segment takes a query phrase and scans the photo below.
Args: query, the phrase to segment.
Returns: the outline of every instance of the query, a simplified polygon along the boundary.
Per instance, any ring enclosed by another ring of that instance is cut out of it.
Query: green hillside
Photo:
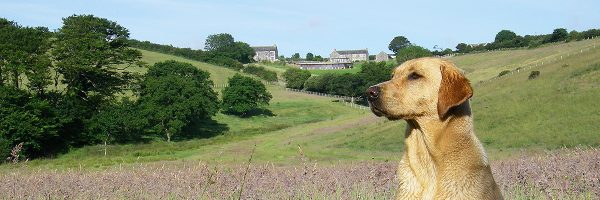
[[[155,63],[167,60],[173,60],[190,63],[199,68],[210,73],[211,75],[211,80],[216,84],[223,84],[227,83],[228,78],[234,75],[236,72],[230,69],[224,67],[220,67],[210,64],[175,56],[160,53],[138,49],[138,50],[142,52],[142,61],[147,63],[151,65],[155,64]],[[145,72],[147,69],[135,67],[130,69],[131,71]]]
[[[465,71],[468,78],[474,83],[492,78],[498,75],[502,70],[513,70],[519,67],[523,67],[537,63],[545,62],[576,53],[580,53],[581,49],[584,49],[592,47],[600,41],[598,38],[593,40],[589,40],[575,41],[567,43],[559,43],[547,44],[541,47],[533,49],[524,49],[510,50],[494,51],[482,53],[476,53],[457,56],[450,58],[455,64]]]
[[[304,162],[301,158],[301,153],[310,160],[324,163],[347,162],[362,160],[398,160],[402,149],[404,122],[392,122],[373,116],[370,111],[353,108],[334,102],[328,98],[285,91],[281,86],[268,86],[274,97],[268,109],[274,114],[243,118],[218,114],[211,126],[197,129],[208,132],[211,127],[223,130],[211,138],[199,138],[171,143],[163,142],[153,142],[146,144],[122,145],[108,145],[108,156],[103,155],[103,145],[92,146],[79,149],[53,159],[30,161],[30,165],[53,167],[100,167],[121,163],[148,162],[162,160],[196,160],[219,163],[238,163],[247,160],[254,148],[254,162],[267,162],[285,165]],[[525,150],[540,150],[581,145],[600,146],[597,123],[600,119],[600,108],[597,103],[600,98],[600,48],[592,48],[577,54],[566,56],[561,60],[550,62],[532,69],[525,69],[517,73],[480,84],[474,84],[475,93],[471,104],[474,111],[476,132],[493,159],[500,158]],[[501,51],[460,56],[452,59],[462,68],[467,69],[470,78],[475,80],[490,76],[499,71],[560,53],[570,52],[585,47],[593,46],[595,41],[584,41],[550,46],[529,50]],[[144,61],[150,63],[171,59],[189,62],[200,68],[211,72],[211,77],[218,83],[223,83],[236,72],[228,69],[158,53],[143,51]],[[542,73],[537,79],[527,80],[531,70],[537,70]]]

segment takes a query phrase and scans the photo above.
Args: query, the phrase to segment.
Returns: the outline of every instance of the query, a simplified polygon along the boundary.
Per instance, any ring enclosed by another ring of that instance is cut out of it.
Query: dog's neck
[[[489,166],[485,154],[481,145],[474,134],[471,114],[469,102],[466,102],[453,108],[448,116],[442,119],[437,116],[433,117],[420,117],[410,120],[406,120],[408,125],[405,137],[405,145],[404,162],[408,163],[412,169],[416,178],[422,183],[435,183],[449,172],[445,169],[449,166],[453,166],[462,165],[466,167],[472,167],[472,165],[487,167]],[[434,189],[430,186],[425,190]]]

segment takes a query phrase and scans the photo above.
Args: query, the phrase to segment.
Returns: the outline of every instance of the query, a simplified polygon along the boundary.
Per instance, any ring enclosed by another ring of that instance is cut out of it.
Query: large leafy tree
[[[496,34],[494,42],[497,43],[499,43],[513,40],[518,37],[517,36],[513,31],[507,30],[502,30]]]
[[[222,108],[224,113],[236,115],[243,117],[248,116],[251,111],[256,110],[267,105],[272,97],[270,93],[266,89],[265,85],[259,81],[252,78],[243,76],[237,74],[229,79],[229,86],[223,90],[223,95]]]
[[[123,69],[137,62],[141,57],[141,53],[135,49],[128,48],[128,43],[129,31],[115,22],[102,18],[96,17],[92,15],[74,15],[63,19],[63,25],[56,34],[57,40],[52,54],[56,62],[58,72],[62,74],[66,88],[67,94],[75,96],[86,101],[99,102],[114,97],[114,94],[122,91],[132,77],[127,73],[123,72]]]
[[[47,54],[47,52],[50,47],[50,38],[51,34],[46,27],[23,27],[13,22],[0,18],[0,85],[9,84],[18,89],[22,85],[20,80],[26,75],[28,80],[27,85],[29,89],[39,94],[43,94],[46,86],[50,84],[50,72],[51,62]]]
[[[214,34],[208,36],[205,42],[205,50],[212,52],[214,54],[220,54],[238,61],[242,63],[248,63],[252,62],[254,57],[255,53],[254,49],[250,47],[247,43],[241,42],[235,42],[234,37],[227,33],[221,33],[219,34]]]
[[[210,51],[222,51],[229,48],[234,47],[235,43],[233,36],[227,33],[219,33],[221,34],[217,34],[209,35],[207,38],[205,42],[205,50]]]
[[[419,46],[414,45],[400,50],[397,54],[396,59],[398,63],[402,63],[408,60],[424,57],[432,56],[432,54],[429,50]]]
[[[550,37],[549,42],[553,42],[564,41],[569,37],[569,34],[566,29],[562,28],[558,28],[554,30]]]
[[[22,154],[29,158],[49,155],[57,151],[62,150],[64,146],[59,135],[59,126],[56,120],[56,114],[49,102],[31,94],[29,92],[9,86],[0,86],[0,157],[5,159],[12,147],[23,142],[23,149]]]
[[[232,48],[228,48],[224,53],[228,55],[230,57],[242,63],[249,63],[254,61],[253,58],[256,54],[253,48],[250,47],[247,43],[241,42],[235,42]]]
[[[402,36],[396,36],[391,40],[389,46],[388,44],[388,49],[393,52],[396,53],[398,53],[401,49],[409,47],[411,44],[409,40],[406,37]]]
[[[210,73],[195,68],[192,64],[173,61],[167,61],[158,63],[150,67],[141,84],[139,101],[144,114],[149,121],[150,128],[156,132],[166,136],[167,141],[171,141],[172,136],[181,133],[184,128],[195,123],[208,119],[215,115],[218,109],[219,102],[217,97],[217,93],[212,89],[213,83],[209,78]]]
[[[309,61],[313,61],[314,59],[314,54],[313,54],[309,52],[309,53],[306,54],[306,60]]]
[[[309,71],[296,68],[290,68],[284,72],[283,76],[286,82],[286,87],[290,88],[299,89],[303,89],[303,86],[305,82],[311,75]]]

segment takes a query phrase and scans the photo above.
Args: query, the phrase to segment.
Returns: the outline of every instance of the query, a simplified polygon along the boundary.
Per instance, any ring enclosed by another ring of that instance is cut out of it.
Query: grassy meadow
[[[565,43],[557,43],[547,44],[537,48],[531,49],[526,49],[504,50],[461,55],[450,58],[455,64],[465,71],[468,78],[474,83],[496,77],[502,70],[514,70],[519,67],[525,67],[537,63],[546,62],[573,54],[580,53],[580,50],[592,47],[599,44],[600,39],[595,39],[591,40],[576,41]]]
[[[404,122],[377,118],[367,110],[357,109],[335,102],[330,98],[286,91],[280,86],[267,86],[274,97],[264,114],[246,118],[217,114],[208,126],[196,128],[198,132],[210,132],[215,136],[208,138],[197,138],[192,135],[174,142],[154,141],[142,144],[108,145],[106,157],[102,145],[84,147],[53,158],[33,160],[20,165],[0,165],[0,179],[5,180],[23,179],[10,187],[0,183],[0,193],[14,191],[0,198],[18,198],[27,193],[27,184],[38,184],[48,196],[60,198],[81,195],[91,198],[108,198],[94,192],[78,193],[68,189],[81,186],[100,191],[117,191],[111,198],[130,198],[159,197],[176,199],[193,197],[201,199],[236,198],[244,183],[248,183],[244,198],[342,199],[390,199],[396,186],[394,170],[403,150]],[[600,105],[600,39],[548,45],[540,48],[499,51],[463,55],[451,58],[459,67],[465,69],[474,86],[474,96],[471,101],[475,120],[475,131],[489,155],[497,179],[508,199],[593,199],[600,196],[597,163],[587,158],[599,158],[598,150],[558,150],[563,148],[600,147]],[[211,73],[211,79],[218,84],[227,83],[227,78],[238,72],[208,64],[153,52],[143,51],[143,61],[151,64],[170,59],[187,62]],[[70,186],[66,189],[60,190],[38,182],[46,179],[58,180]],[[496,76],[501,70],[523,67],[519,72],[487,82],[479,82]],[[117,189],[106,183],[106,179],[117,180],[133,180],[133,184]],[[173,186],[149,187],[146,182],[154,179],[161,184]],[[530,71],[540,71],[540,77],[528,80]],[[545,64],[530,68],[526,67],[543,59]],[[275,71],[281,73],[285,69],[275,66],[267,66]],[[331,70],[315,70],[310,73],[317,74]],[[545,167],[551,163],[562,163],[552,168]],[[580,170],[568,173],[569,177],[562,176],[570,169]],[[561,54],[563,58],[549,62],[544,60],[560,58]],[[349,70],[360,70],[358,66]],[[584,51],[579,49],[594,47]]]
[[[192,135],[172,143],[157,141],[144,144],[108,145],[108,156],[104,156],[102,145],[85,147],[51,159],[32,160],[29,165],[52,167],[67,167],[82,166],[95,168],[109,166],[121,163],[148,162],[166,160],[187,160],[216,161],[226,163],[237,163],[247,159],[256,144],[254,162],[268,162],[282,165],[301,162],[298,158],[300,150],[309,160],[329,163],[368,160],[398,160],[402,150],[404,122],[398,121],[393,122],[373,116],[369,111],[349,107],[325,97],[285,91],[281,86],[268,86],[268,90],[273,94],[273,99],[267,109],[271,112],[247,118],[242,118],[221,114],[216,115],[213,122],[206,127],[198,127],[198,132],[210,132],[215,137],[205,138],[196,138]],[[488,82],[474,85],[475,94],[470,103],[474,111],[476,132],[492,158],[506,158],[523,150],[538,151],[567,147],[600,145],[598,138],[598,126],[595,122],[600,121],[600,107],[596,106],[600,93],[600,69],[600,47],[565,57],[561,60],[551,62]],[[143,51],[143,61],[151,64],[162,60],[173,59],[189,62],[201,69],[211,72],[211,79],[218,83],[223,83],[236,72],[229,69],[158,53]],[[523,51],[539,51],[544,53],[561,46],[576,44],[567,43],[530,50],[514,50],[516,58],[512,58],[508,51],[501,51],[459,56],[460,59],[483,60],[476,57],[499,57],[493,54],[504,55],[507,60],[516,60],[523,57]],[[576,42],[579,47],[593,46],[597,40]],[[533,69],[542,72],[537,79],[531,80],[527,78]],[[476,74],[479,68],[473,68],[469,74]],[[482,70],[492,70],[485,66]],[[489,60],[495,64],[500,61]],[[486,66],[493,64],[480,64]]]

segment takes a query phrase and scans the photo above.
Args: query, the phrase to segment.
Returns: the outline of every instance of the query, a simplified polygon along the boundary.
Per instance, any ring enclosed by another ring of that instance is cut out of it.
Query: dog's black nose
[[[378,99],[380,94],[380,88],[377,86],[373,86],[369,88],[368,88],[366,92],[366,95],[369,101],[374,101]]]

